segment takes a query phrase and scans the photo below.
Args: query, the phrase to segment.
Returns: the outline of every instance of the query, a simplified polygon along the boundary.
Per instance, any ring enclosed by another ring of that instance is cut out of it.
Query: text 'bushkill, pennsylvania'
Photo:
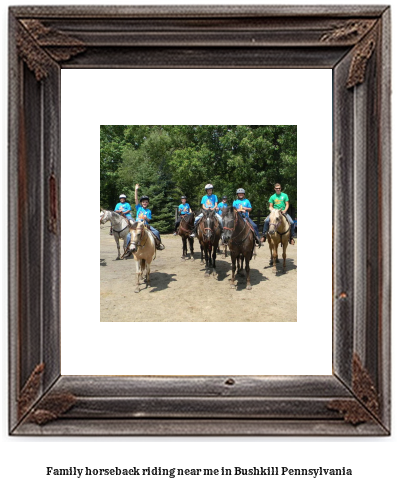
[[[140,468],[136,467],[126,468],[119,467],[105,468],[91,468],[87,467],[81,468],[76,467],[58,468],[48,466],[46,469],[46,475],[59,476],[75,476],[80,479],[83,476],[144,476],[163,476],[173,478],[180,476],[276,476],[309,476],[314,478],[322,476],[337,476],[352,475],[352,469],[347,467],[335,468],[328,468],[320,466],[313,468],[295,468],[283,466],[267,466],[269,467],[256,466],[248,468],[237,467],[205,468],[176,468],[152,467]]]

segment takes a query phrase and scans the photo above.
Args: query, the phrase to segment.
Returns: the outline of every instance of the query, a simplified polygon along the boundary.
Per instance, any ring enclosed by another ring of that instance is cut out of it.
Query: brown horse
[[[182,259],[185,260],[187,256],[188,251],[187,250],[187,240],[189,241],[191,257],[192,262],[194,259],[194,238],[190,236],[194,227],[194,216],[193,212],[188,214],[185,214],[181,216],[180,224],[178,229],[178,233],[182,239]]]
[[[283,259],[283,270],[286,271],[286,250],[290,237],[290,224],[280,209],[272,209],[270,216],[269,229],[267,236],[271,255],[271,261],[273,261],[273,273],[277,273],[276,263],[278,256],[277,249],[279,244],[283,246],[283,251],[282,255]]]
[[[216,276],[216,252],[221,233],[221,228],[213,210],[208,210],[204,209],[202,212],[203,216],[198,224],[197,233],[201,248],[201,263],[203,263],[203,253],[205,250],[205,260],[206,266],[205,277],[209,277],[211,268],[213,271],[213,275]]]
[[[130,221],[130,233],[131,237],[130,242],[122,258],[130,252],[133,253],[134,258],[136,261],[137,284],[134,292],[138,293],[140,290],[139,284],[141,275],[146,281],[146,285],[150,287],[150,266],[152,261],[156,256],[156,245],[154,236],[147,228],[143,222],[134,222]]]
[[[224,234],[226,239],[231,253],[232,269],[231,288],[235,288],[235,273],[241,259],[241,270],[245,259],[246,281],[246,289],[251,290],[252,288],[250,281],[250,268],[249,264],[253,254],[255,238],[254,233],[249,224],[236,209],[230,206],[225,208],[223,212]]]

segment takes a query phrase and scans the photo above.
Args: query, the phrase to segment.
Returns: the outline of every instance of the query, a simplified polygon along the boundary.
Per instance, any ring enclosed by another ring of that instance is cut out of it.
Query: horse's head
[[[205,209],[203,212],[204,234],[204,238],[208,240],[210,240],[213,235],[214,235],[216,226],[218,224],[215,224],[216,221],[215,210]]]
[[[187,223],[185,224],[189,225],[194,223],[194,215],[195,214],[191,213],[193,212],[182,215],[181,218],[182,222]]]
[[[138,246],[140,243],[144,232],[145,226],[144,222],[138,221],[131,221],[130,219],[129,224],[129,228],[131,237],[129,245],[129,250],[134,254],[137,250]]]
[[[271,214],[270,212],[269,232],[270,235],[274,235],[278,228],[283,218],[282,211],[278,209],[272,209]]]
[[[101,210],[100,215],[100,224],[105,224],[109,219],[110,221],[110,216],[109,212],[105,210]]]
[[[235,211],[234,207],[230,206],[223,208],[222,215],[223,224],[224,238],[227,242],[230,240],[235,226]]]

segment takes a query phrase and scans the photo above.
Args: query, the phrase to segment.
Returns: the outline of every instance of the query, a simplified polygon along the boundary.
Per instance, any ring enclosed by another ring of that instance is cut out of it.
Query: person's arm
[[[138,192],[139,184],[136,184],[135,187],[135,202],[137,206],[139,203],[138,196]]]
[[[285,207],[285,209],[283,211],[284,214],[287,213],[289,206],[289,201],[287,201]]]
[[[272,211],[274,207],[273,204],[274,203],[269,201],[269,211]]]
[[[248,213],[252,211],[252,207],[249,201],[248,202],[248,207],[243,207]]]

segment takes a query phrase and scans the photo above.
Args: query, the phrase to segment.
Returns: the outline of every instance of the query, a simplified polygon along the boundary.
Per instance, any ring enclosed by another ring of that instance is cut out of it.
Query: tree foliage
[[[297,126],[281,125],[173,125],[169,126],[155,125],[103,125],[100,130],[100,202],[103,207],[113,209],[121,192],[125,193],[133,207],[135,183],[140,183],[139,193],[150,196],[150,205],[153,215],[152,224],[163,233],[173,229],[175,207],[179,204],[181,195],[185,193],[192,208],[198,211],[206,183],[214,184],[214,193],[221,199],[221,195],[228,195],[230,204],[235,198],[235,192],[238,187],[243,187],[254,209],[267,210],[269,197],[274,193],[274,183],[282,183],[283,191],[289,195],[291,205],[296,209],[297,149]]]

